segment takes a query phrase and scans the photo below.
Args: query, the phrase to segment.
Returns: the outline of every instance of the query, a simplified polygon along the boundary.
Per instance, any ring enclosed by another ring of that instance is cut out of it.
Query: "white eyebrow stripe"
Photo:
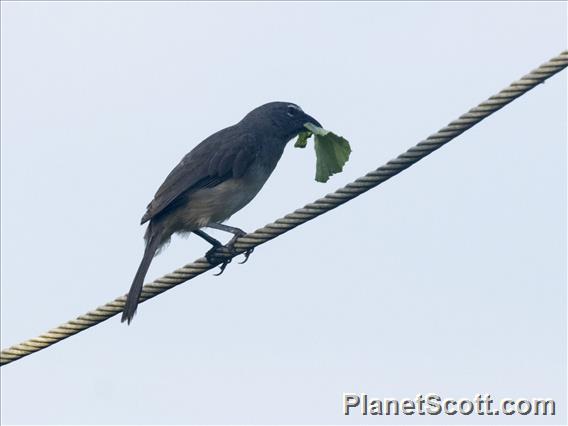
[[[291,107],[296,109],[302,112],[303,112],[302,108],[297,105],[293,104],[288,104],[288,107]]]

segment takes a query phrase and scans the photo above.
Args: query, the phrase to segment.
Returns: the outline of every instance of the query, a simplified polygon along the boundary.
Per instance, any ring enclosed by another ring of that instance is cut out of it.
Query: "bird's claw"
[[[249,249],[243,253],[245,257],[243,261],[242,262],[238,262],[239,264],[243,264],[247,262],[251,253],[252,254],[253,250],[254,252],[254,248],[251,248]]]
[[[224,271],[226,267],[231,261],[232,259],[229,258],[229,259],[225,261],[220,264],[220,269],[218,273],[212,274],[215,276],[220,276]]]
[[[234,254],[234,249],[231,247],[221,245],[212,247],[205,255],[207,261],[211,264],[220,264],[220,270],[215,276],[221,275],[224,271],[228,264],[232,262],[232,257]]]
[[[237,234],[236,233],[232,239],[231,239],[227,245],[229,247],[232,249],[234,248],[234,245],[237,239],[246,235],[246,232],[242,231],[241,233]],[[242,253],[245,257],[243,261],[242,262],[238,262],[239,264],[243,264],[247,262],[251,253],[254,251],[254,247],[249,249]]]

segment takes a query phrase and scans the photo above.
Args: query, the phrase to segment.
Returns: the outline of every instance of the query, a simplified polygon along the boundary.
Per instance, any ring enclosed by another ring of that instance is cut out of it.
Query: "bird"
[[[274,101],[257,107],[244,116],[242,120],[209,136],[191,150],[168,175],[155,194],[141,220],[141,224],[148,223],[145,233],[145,250],[127,296],[121,320],[130,324],[136,312],[144,280],[152,260],[170,240],[173,234],[187,235],[193,233],[205,240],[213,246],[205,255],[210,264],[216,260],[221,266],[220,275],[231,258],[225,255],[221,261],[214,255],[220,247],[232,251],[235,240],[246,233],[241,229],[223,223],[252,200],[259,192],[272,173],[280,159],[287,143],[306,130],[304,125],[308,123],[321,127],[317,120],[304,112],[300,106],[291,102]],[[219,241],[204,232],[202,228],[210,228],[229,232],[235,236],[224,247]],[[247,260],[250,251],[245,254]]]

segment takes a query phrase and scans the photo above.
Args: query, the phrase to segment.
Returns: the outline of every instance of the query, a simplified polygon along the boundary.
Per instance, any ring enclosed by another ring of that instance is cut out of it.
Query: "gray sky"
[[[438,423],[566,423],[566,74],[562,72],[416,166],[356,200],[257,249],[246,265],[232,264],[221,278],[206,274],[141,306],[132,326],[121,325],[118,317],[50,348],[2,368],[2,423]],[[292,101],[351,142],[353,152],[344,172],[324,184],[316,183],[314,151],[288,147],[276,171],[257,198],[227,222],[251,231],[374,169],[566,48],[566,3],[169,3],[1,2],[2,11],[2,255],[2,348],[30,338],[126,292],[142,254],[144,229],[138,222],[158,186],[181,157],[206,136],[241,119],[250,109],[270,100]],[[496,398],[556,398],[559,414],[555,417],[343,417],[342,392],[364,392],[375,398],[407,397],[434,392],[445,398],[471,398],[477,393],[490,393]],[[208,246],[198,238],[176,239],[153,263],[147,279],[158,277],[202,255]]]

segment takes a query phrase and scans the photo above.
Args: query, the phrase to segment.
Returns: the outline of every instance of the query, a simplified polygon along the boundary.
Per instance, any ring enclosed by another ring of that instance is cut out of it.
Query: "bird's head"
[[[242,122],[247,122],[257,128],[261,128],[283,139],[287,142],[295,137],[301,132],[306,130],[303,124],[311,123],[319,127],[322,127],[318,121],[303,111],[301,107],[291,102],[270,102],[255,109],[245,116]]]

